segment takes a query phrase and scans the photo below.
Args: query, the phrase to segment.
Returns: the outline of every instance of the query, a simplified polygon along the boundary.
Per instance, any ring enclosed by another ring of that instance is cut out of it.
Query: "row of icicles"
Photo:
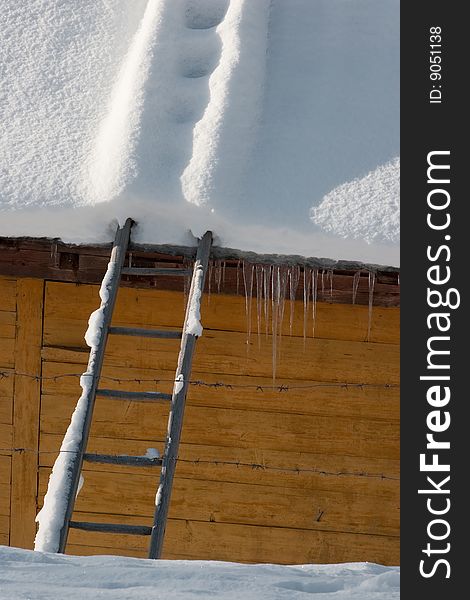
[[[306,338],[310,336],[308,329],[309,314],[311,318],[311,337],[315,337],[315,330],[317,311],[317,299],[320,289],[322,298],[329,297],[333,300],[333,270],[328,270],[296,265],[269,265],[239,261],[237,266],[236,293],[245,295],[247,352],[251,345],[254,320],[259,347],[261,343],[261,335],[271,336],[272,344],[272,366],[273,380],[275,380],[281,345],[284,319],[289,317],[289,336],[293,333],[295,302],[300,289],[300,294],[303,299],[303,336],[305,349]],[[352,303],[355,304],[361,276],[365,273],[368,279],[368,316],[367,341],[370,341],[373,302],[376,274],[369,271],[357,271],[352,278]],[[226,262],[222,260],[213,260],[209,265],[207,287],[209,302],[212,291],[222,292],[224,288],[226,269]],[[253,319],[252,309],[254,297],[256,301],[256,319]]]

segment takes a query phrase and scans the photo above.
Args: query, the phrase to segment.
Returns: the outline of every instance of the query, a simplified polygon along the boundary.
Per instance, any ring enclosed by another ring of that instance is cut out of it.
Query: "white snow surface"
[[[194,335],[198,337],[202,336],[203,328],[200,320],[201,318],[200,309],[202,290],[203,288],[202,281],[204,277],[204,272],[203,268],[200,264],[193,275],[193,283],[194,289],[190,304],[188,306],[187,322],[185,329],[185,333]]]
[[[66,502],[67,494],[71,485],[71,472],[72,460],[78,449],[82,436],[83,425],[88,404],[89,389],[92,383],[92,378],[87,372],[80,377],[80,384],[82,388],[82,393],[78,401],[60,448],[59,454],[55,462],[49,479],[47,491],[44,498],[43,507],[36,516],[36,521],[39,525],[34,544],[35,550],[45,552],[57,552],[59,547],[60,533],[63,524],[67,506]]]
[[[0,23],[0,236],[48,236],[79,243],[110,242],[117,224],[130,216],[138,222],[132,239],[143,243],[192,245],[209,228],[220,245],[247,250],[398,264],[398,221],[380,218],[395,200],[387,181],[355,188],[354,204],[332,199],[345,182],[357,180],[374,171],[378,179],[388,172],[377,168],[393,160],[399,153],[399,0],[132,0],[82,0],[68,3],[61,0],[3,0]],[[344,226],[355,206],[364,213],[355,228]]]
[[[312,221],[328,231],[345,238],[363,239],[369,243],[376,241],[398,243],[399,239],[400,209],[399,205],[400,187],[400,162],[398,157],[374,170],[364,177],[341,185],[326,195],[320,205],[311,211],[311,217]],[[377,229],[373,224],[381,222],[381,227]]]
[[[118,600],[147,600],[151,598],[164,598],[168,600],[184,600],[214,598],[221,600],[295,600],[314,596],[319,600],[393,600],[399,599],[399,569],[395,567],[386,567],[370,563],[349,563],[337,565],[307,565],[291,566],[269,565],[246,565],[223,562],[197,561],[158,561],[110,556],[82,557],[46,554],[13,548],[0,547],[0,600],[82,600],[86,598],[98,598]]]
[[[96,349],[99,343],[101,336],[104,323],[104,310],[109,298],[109,291],[112,284],[112,280],[116,275],[118,266],[116,262],[109,260],[107,270],[104,276],[100,287],[99,294],[101,300],[100,307],[91,313],[88,322],[88,328],[84,335],[85,341],[90,348]]]
[[[179,374],[176,379],[174,384],[174,388],[173,392],[175,396],[176,395],[179,394],[184,387],[184,378],[183,374]]]

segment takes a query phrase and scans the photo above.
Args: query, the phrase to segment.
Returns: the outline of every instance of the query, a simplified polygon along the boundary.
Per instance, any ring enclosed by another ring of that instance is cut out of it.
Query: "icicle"
[[[303,275],[303,292],[304,310],[303,329],[304,351],[305,349],[307,330],[307,325],[309,304],[310,288],[310,272],[309,274],[310,269],[306,266],[304,266]]]
[[[214,274],[215,283],[217,287],[217,293],[221,294],[220,293],[221,289],[222,277],[222,261],[220,260],[215,261]]]
[[[236,294],[239,295],[239,290],[240,276],[239,278],[240,272],[240,259],[237,264],[236,271]]]
[[[131,268],[132,266],[133,255],[132,252],[129,252],[128,257],[128,267]]]
[[[288,274],[288,269],[285,267],[279,267],[279,299],[278,322],[278,339],[279,337],[277,348],[277,360],[280,361],[281,359],[282,337],[282,329],[284,322],[284,316],[286,305],[287,286]]]
[[[245,291],[246,316],[247,322],[247,349],[248,351],[251,339],[251,327],[252,305],[253,279],[254,265],[247,263],[243,262],[243,276]]]
[[[281,345],[282,337],[282,330],[284,318],[285,308],[285,302],[288,284],[288,271],[286,268],[280,267],[280,277],[279,300],[280,305],[279,312],[279,328],[278,326],[279,334],[279,358],[280,356]]]
[[[293,332],[294,312],[295,305],[296,293],[298,287],[300,276],[300,268],[296,265],[289,269],[289,275],[290,283],[289,287],[290,309],[290,317],[289,330],[291,337]]]
[[[214,261],[212,259],[209,263],[207,276],[208,284],[208,295],[207,293],[208,300],[208,304],[210,304],[211,298],[211,286],[213,269],[214,265]]]
[[[328,276],[330,283],[330,298],[332,301],[333,297],[333,281],[334,273],[332,269],[328,270]]]
[[[225,285],[226,267],[226,262],[224,261],[222,261],[222,284],[223,290],[225,289]]]
[[[190,285],[194,263],[193,261],[187,258],[183,258],[183,268],[188,271],[188,275],[183,275],[183,300],[184,298],[183,307],[183,313],[185,313],[188,300]]]
[[[368,310],[368,327],[367,340],[369,343],[370,339],[372,318],[373,302],[373,297],[375,284],[376,274],[369,271],[369,287]]]
[[[278,322],[279,316],[280,294],[280,270],[279,266],[274,266],[273,269],[271,283],[272,287],[271,289],[272,293],[271,297],[272,307],[272,371],[273,386],[276,380],[277,360],[277,344]]]
[[[271,265],[264,265],[264,284],[263,282],[264,289],[264,310],[265,326],[265,330],[266,338],[269,334],[269,320],[270,308],[269,304],[271,284],[272,270]]]
[[[261,348],[261,337],[262,321],[263,287],[263,272],[264,266],[260,264],[256,264],[256,294],[257,316],[257,327],[258,347]]]
[[[321,284],[322,300],[324,296],[324,279],[325,271],[326,270],[322,269],[321,276]]]
[[[315,337],[316,313],[317,301],[318,279],[318,269],[313,269],[311,274],[312,280],[311,286],[312,294],[312,337]]]
[[[357,293],[361,275],[361,271],[359,269],[354,275],[353,279],[352,298],[352,304],[355,304],[356,302]]]

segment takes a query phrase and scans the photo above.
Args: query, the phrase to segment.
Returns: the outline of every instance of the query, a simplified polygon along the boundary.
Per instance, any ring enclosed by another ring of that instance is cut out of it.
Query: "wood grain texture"
[[[0,274],[18,277],[33,277],[56,281],[82,283],[100,283],[107,266],[110,250],[110,245],[96,246],[67,244],[53,240],[22,238],[0,238]],[[294,256],[265,255],[261,256],[253,254],[250,258],[255,262],[282,265],[305,264],[319,268],[318,298],[330,302],[351,303],[354,275],[358,269],[365,269],[365,265],[348,261],[333,261],[322,259],[305,259]],[[239,251],[217,247],[213,247],[212,276],[212,290],[220,288],[224,293],[234,295],[238,293],[243,275]],[[133,266],[148,268],[157,267],[184,267],[185,258],[192,260],[195,254],[195,248],[169,246],[151,247],[131,244]],[[400,301],[399,273],[397,268],[384,267],[377,272],[373,298],[374,305],[398,306]],[[357,304],[368,304],[369,295],[368,272],[363,270],[359,283],[356,300]],[[156,282],[161,289],[183,292],[183,283],[180,278],[160,276]],[[147,277],[126,277],[122,284],[127,287],[150,288],[155,287],[155,280]],[[297,298],[301,300],[302,292],[300,285],[297,291]],[[211,288],[210,282],[206,287]]]
[[[183,442],[239,448],[256,448],[260,450],[277,450],[281,446],[285,448],[294,448],[300,452],[329,453],[361,457],[366,456],[394,459],[399,457],[398,439],[399,427],[397,422],[378,421],[335,417],[272,413],[192,406],[187,406]],[[96,406],[96,411],[91,434],[100,437],[137,439],[161,441],[165,439],[168,408],[155,403],[151,406],[132,403],[125,420],[117,421],[110,417],[107,405],[115,401],[100,399]],[[72,411],[73,397],[66,407],[65,401],[58,404],[56,397],[43,396],[41,427],[41,432],[60,434],[64,431]]]
[[[14,368],[15,338],[0,338],[0,369],[7,368],[5,369],[10,369]]]
[[[305,381],[344,382],[374,384],[399,384],[399,345],[377,344],[336,340],[306,339],[305,350],[302,339],[285,337],[282,341],[281,357],[277,364],[277,377]],[[272,347],[270,339],[261,338],[260,348],[253,347],[247,352],[246,335],[241,333],[217,331],[206,331],[198,343],[198,350],[193,367],[195,372],[229,375],[272,377]],[[115,366],[151,369],[156,367],[163,370],[173,370],[179,346],[175,340],[157,340],[141,338],[123,338],[119,340],[112,338],[108,345],[105,366]],[[57,347],[44,347],[43,358],[50,361],[68,363],[86,363],[88,353]]]
[[[227,560],[248,563],[258,562],[288,564],[356,562],[368,560],[387,565],[399,565],[399,538],[394,536],[357,535],[345,533],[325,532],[297,529],[203,522],[192,520],[169,519],[163,557],[167,559],[190,559],[196,556],[202,560]],[[146,540],[136,536],[115,536],[108,534],[82,532],[75,530],[70,533],[69,551],[82,547],[82,554],[94,554],[103,553],[103,548],[120,548],[123,554],[146,557]],[[142,524],[142,518],[122,517],[85,513],[78,513],[77,517],[106,522],[112,519],[118,519],[125,523]]]
[[[11,398],[13,397],[14,381],[14,371],[11,369],[2,369],[2,374],[0,377],[0,397],[4,397]]]
[[[85,285],[75,286],[66,283],[46,282],[46,320],[44,336],[46,344],[76,347],[84,347],[83,335],[89,315],[99,304],[98,286]],[[181,327],[184,317],[184,298],[180,292],[151,289],[141,290],[121,287],[113,321],[115,326]],[[368,307],[358,305],[317,302],[314,337],[355,341],[365,341],[367,337],[369,313]],[[205,328],[245,333],[247,329],[245,296],[233,296],[215,293],[210,296],[204,295],[202,306],[203,324]],[[390,343],[396,344],[399,340],[399,308],[374,307],[371,316],[371,342]],[[297,300],[294,307],[293,322],[293,336],[303,337],[304,317],[303,302]],[[286,301],[282,332],[287,335],[290,329],[290,302]],[[257,309],[255,298],[252,302],[251,328],[256,338],[257,324]],[[310,305],[307,323],[307,336],[312,337],[312,311]],[[74,311],[67,310],[72,300],[74,304]],[[263,319],[261,326],[263,333],[266,327]]]
[[[32,378],[41,374],[42,319],[43,313],[43,292],[44,282],[40,280],[24,279],[17,282],[17,330],[15,354],[15,368],[17,373],[15,383],[13,411],[13,443],[15,448],[25,448],[34,451],[15,452],[12,458],[11,511],[11,522],[10,543],[17,547],[32,548],[36,530],[35,519],[36,514],[38,457],[35,452],[39,447],[40,381]]]
[[[2,538],[2,536],[6,536],[8,540],[8,537],[9,539],[9,518],[8,516],[0,515],[0,541]],[[3,545],[8,545],[8,541],[7,542],[3,542]],[[1,540],[0,544],[2,544]]]
[[[0,338],[15,338],[16,313],[14,311],[8,312],[5,311],[0,308],[0,333]],[[2,300],[0,298],[0,307]]]
[[[364,306],[317,303],[316,338],[311,338],[311,306],[304,349],[302,302],[296,302],[292,337],[288,336],[290,303],[286,303],[276,385],[290,388],[286,393],[272,388],[272,338],[256,335],[256,305],[252,305],[252,337],[247,345],[245,296],[215,294],[213,286],[210,302],[206,296],[201,312],[205,331],[199,343],[191,380],[231,384],[232,388],[191,386],[189,393],[164,553],[165,558],[238,560],[242,562],[333,562],[364,560],[398,564],[399,500],[399,398],[397,386],[399,379],[399,309],[374,306],[372,313],[371,343],[367,343],[368,308]],[[47,478],[81,389],[76,376],[83,371],[89,355],[83,337],[90,312],[99,306],[98,286],[46,281],[45,292],[41,406],[38,504],[42,504]],[[85,485],[79,497],[74,519],[150,525],[160,469],[90,464],[85,465]],[[143,455],[150,446],[162,451],[169,407],[98,399],[88,452]],[[171,391],[179,343],[174,341],[116,337],[110,340],[101,387],[135,391]],[[184,315],[183,293],[158,289],[120,288],[113,326],[180,329]],[[123,554],[146,557],[149,538],[72,531],[66,552],[81,554]],[[13,374],[0,380],[0,398],[8,400],[0,406],[0,438],[13,445],[8,417],[15,379]],[[9,349],[0,345],[0,365],[11,374],[15,366],[7,362]],[[11,318],[5,310],[0,321],[0,332],[11,336]],[[9,484],[0,482],[5,491],[5,506],[9,506]],[[329,385],[343,382],[363,384],[367,387]],[[299,384],[316,387],[290,389]],[[144,379],[161,379],[158,384]]]
[[[0,483],[0,515],[6,516],[10,516],[10,493],[11,487],[9,483]]]
[[[5,397],[0,395],[0,423],[7,424],[12,424],[12,414],[13,400],[11,396]]]
[[[188,404],[194,405],[220,408],[317,415],[330,415],[391,421],[399,419],[399,387],[390,387],[338,386],[319,381],[307,380],[299,384],[307,387],[298,389],[294,387],[300,383],[294,379],[279,378],[274,389],[272,378],[262,377],[228,376],[221,374],[202,373],[193,370],[191,380],[194,384],[189,389]],[[170,393],[175,372],[170,370],[128,368],[108,366],[103,371],[102,385],[118,390],[145,391],[157,388],[161,391]],[[83,370],[83,364],[69,364],[44,361],[43,366],[43,395],[74,398],[78,398],[81,392],[79,384],[79,375]],[[117,420],[130,410],[138,410],[137,405],[131,406],[125,403],[112,402],[107,405]],[[214,385],[214,388],[196,384],[199,380]],[[216,385],[222,381],[231,387],[222,387]],[[158,384],[152,380],[159,380]]]
[[[10,521],[10,492],[11,488],[10,484],[11,478],[11,457],[0,455],[0,544],[9,545]]]
[[[0,276],[0,311],[16,312],[16,278],[6,277]]]
[[[0,455],[11,455],[11,450],[10,450],[13,446],[13,426],[9,424],[0,423]]]
[[[353,486],[341,492],[313,489],[265,486],[259,483],[255,484],[188,479],[178,476],[174,481],[169,518],[213,522],[307,529],[318,531],[332,531],[379,535],[398,535],[399,525],[398,497],[386,489],[382,490],[379,499],[356,491]],[[153,515],[155,494],[158,484],[158,472],[153,476],[139,474],[98,472],[85,468],[83,474],[85,482],[76,503],[76,510],[82,512],[98,511],[107,514],[119,511],[122,515],[143,516],[143,523]],[[45,493],[50,470],[40,469],[40,497]],[[119,501],[115,491],[119,489]]]
[[[385,489],[389,493],[398,493],[399,467],[399,460],[363,457],[359,462],[355,456],[306,453],[294,449],[261,451],[255,448],[246,449],[183,443],[180,447],[177,477],[255,484],[277,487],[286,487],[306,489],[320,489],[338,492],[347,491],[353,487],[357,491],[378,498]],[[92,437],[90,441],[90,451],[100,453],[140,455],[145,454],[147,448],[159,446],[154,440],[140,440]],[[62,436],[42,433],[41,438],[40,466],[51,467],[59,450]],[[135,474],[136,470],[132,467],[94,464],[89,470]],[[141,468],[139,473],[155,476],[155,468]]]
[[[0,484],[10,485],[11,477],[11,457],[4,455],[0,455]]]

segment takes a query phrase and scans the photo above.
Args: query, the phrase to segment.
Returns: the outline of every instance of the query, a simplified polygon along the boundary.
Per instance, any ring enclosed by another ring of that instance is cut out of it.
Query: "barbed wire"
[[[238,468],[249,468],[253,470],[283,472],[301,474],[305,473],[322,475],[327,476],[343,476],[362,477],[378,479],[399,481],[400,478],[382,474],[373,474],[362,471],[328,471],[320,468],[286,467],[271,465],[259,462],[251,462],[219,460],[198,459],[188,459],[179,457],[175,457],[170,459],[178,463],[183,463],[195,465],[203,465],[230,466]],[[52,455],[57,455],[62,453],[71,454],[77,454],[77,451],[67,450],[53,450],[47,451],[28,448],[0,448],[0,452],[8,452],[21,454],[26,452],[37,455],[41,455],[45,454]],[[123,455],[110,455],[117,459]],[[156,459],[156,465],[160,463]]]
[[[231,390],[234,389],[251,389],[262,392],[268,391],[287,392],[295,390],[322,388],[357,388],[361,389],[372,388],[399,388],[399,384],[389,383],[367,383],[345,382],[319,382],[303,384],[276,384],[275,382],[263,384],[254,383],[250,384],[240,384],[221,381],[211,382],[197,379],[195,380],[189,380],[188,384],[195,387],[220,388]],[[2,371],[0,374],[0,380],[14,375],[33,379],[39,382],[47,380],[56,382],[61,379],[70,377],[79,378],[86,373],[68,373],[49,376],[28,374],[14,371]],[[151,378],[141,377],[137,378],[115,377],[104,375],[99,378],[119,383],[152,383],[156,384],[165,383],[175,383],[175,378]]]

